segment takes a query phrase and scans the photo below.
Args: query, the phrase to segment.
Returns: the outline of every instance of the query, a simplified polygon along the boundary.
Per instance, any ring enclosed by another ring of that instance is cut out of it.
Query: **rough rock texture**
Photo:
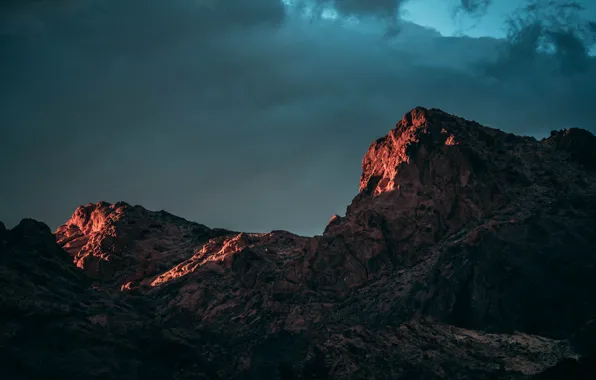
[[[386,136],[373,144],[364,158],[360,193],[349,206],[346,217],[327,230],[319,246],[306,254],[311,268],[331,257],[343,257],[345,250],[353,254],[334,275],[329,272],[329,281],[336,287],[353,288],[385,274],[392,279],[384,287],[398,308],[392,307],[388,317],[404,320],[419,312],[459,326],[504,332],[517,330],[557,337],[568,336],[584,321],[596,315],[596,303],[589,301],[596,286],[595,270],[596,252],[593,238],[596,234],[596,184],[594,172],[587,171],[551,138],[543,141],[508,134],[434,110],[417,108],[410,113]],[[576,144],[568,140],[565,147]],[[304,275],[313,277],[307,269]]]
[[[56,234],[58,243],[73,257],[75,264],[89,276],[101,284],[119,285],[128,288],[144,285],[143,280],[162,272],[192,255],[196,247],[214,237],[231,234],[234,232],[218,229],[210,229],[203,225],[187,221],[163,211],[157,212],[149,211],[139,206],[131,206],[123,202],[112,205],[105,202],[78,207],[69,221],[57,229]]]
[[[141,313],[148,308],[137,302],[134,306],[125,300],[124,294],[99,292],[91,288],[91,283],[73,263],[69,255],[56,244],[55,238],[45,224],[27,219],[10,231],[0,228],[0,339],[0,376],[4,379],[99,379],[134,378],[158,369],[139,353],[139,343],[151,335],[148,329],[149,323]]]
[[[9,232],[0,224],[0,269],[3,291],[0,295],[1,316],[0,356],[14,378],[51,378],[300,379],[555,379],[565,373],[567,378],[594,378],[596,300],[592,294],[596,286],[596,173],[594,169],[595,137],[586,131],[574,129],[558,132],[541,141],[509,134],[432,109],[417,108],[408,113],[389,134],[373,143],[365,156],[359,192],[343,217],[334,215],[322,236],[306,238],[283,231],[255,234],[213,229],[161,212],[153,212],[136,205],[97,203],[78,208],[71,219],[56,231],[57,245],[44,225],[28,220]],[[58,343],[40,341],[46,333]],[[44,310],[59,310],[46,319]]]

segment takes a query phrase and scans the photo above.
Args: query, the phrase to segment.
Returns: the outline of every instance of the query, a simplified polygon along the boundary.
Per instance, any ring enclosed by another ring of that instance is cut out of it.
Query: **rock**
[[[556,337],[567,337],[584,321],[596,314],[596,304],[585,301],[596,286],[593,273],[596,262],[592,236],[596,236],[596,182],[593,173],[559,155],[551,140],[538,141],[490,129],[434,109],[416,108],[405,116],[389,134],[373,143],[364,158],[360,189],[342,221],[328,225],[325,235],[307,254],[308,265],[302,274],[309,281],[321,281],[322,277],[307,268],[326,267],[325,282],[355,288],[387,274],[392,280],[385,290],[400,300],[391,317],[406,320],[419,313],[431,315],[445,322],[468,328],[505,332],[516,330]]]
[[[96,288],[84,273],[73,264],[71,256],[59,247],[47,225],[27,218],[11,230],[0,232],[0,364],[2,379],[37,379],[60,378],[87,379],[134,379],[138,378],[157,379],[169,378],[183,360],[188,351],[183,338],[166,336],[168,329],[153,320],[153,306],[145,299],[131,297],[128,293]],[[196,378],[211,379],[213,374],[211,365],[194,354],[198,368],[193,369]],[[205,345],[214,346],[209,338],[195,331],[196,346],[192,348],[198,352],[205,349]]]
[[[532,377],[532,380],[556,380],[563,379],[586,380],[593,380],[596,373],[596,365],[593,357],[587,357],[578,359],[570,358],[563,359],[554,366]]]
[[[98,203],[79,207],[70,219],[55,232],[58,245],[45,225],[26,220],[10,232],[0,227],[3,302],[13,309],[1,346],[4,358],[20,358],[5,368],[28,378],[54,376],[88,378],[269,379],[523,379],[556,378],[562,372],[593,376],[593,321],[596,317],[596,301],[591,293],[596,288],[594,240],[596,233],[596,172],[591,169],[594,136],[583,130],[560,131],[541,141],[488,128],[438,110],[418,107],[407,113],[387,135],[373,143],[363,159],[360,190],[342,217],[333,215],[322,236],[302,237],[283,231],[253,234],[214,229],[167,214],[125,204]],[[53,336],[67,335],[70,349],[64,354],[53,345],[39,345],[45,329]],[[48,309],[53,317],[28,322],[27,316]],[[46,358],[39,370],[35,373],[37,357]],[[55,263],[47,268],[44,259]]]
[[[571,128],[559,131],[552,131],[550,137],[544,142],[554,145],[555,149],[568,153],[571,159],[583,165],[590,170],[596,169],[596,136],[585,130],[577,128]]]
[[[203,225],[190,222],[165,212],[149,211],[140,206],[133,206],[120,202],[112,205],[105,202],[78,207],[71,218],[56,230],[57,241],[72,257],[77,266],[83,269],[87,275],[101,283],[115,285],[119,287],[135,281],[147,280],[151,277],[189,258],[202,243],[214,237],[233,234],[233,232],[217,229],[210,229]]]

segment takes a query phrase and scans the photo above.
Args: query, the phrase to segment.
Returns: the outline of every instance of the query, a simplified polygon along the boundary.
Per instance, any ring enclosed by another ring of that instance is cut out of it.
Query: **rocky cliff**
[[[44,225],[27,219],[10,231],[0,226],[0,270],[2,274],[0,355],[11,378],[87,378],[120,379],[144,378],[209,379],[503,379],[558,378],[562,372],[578,378],[593,378],[594,335],[596,274],[596,137],[587,131],[575,129],[554,132],[544,141],[512,135],[433,109],[415,108],[386,135],[373,143],[364,157],[359,191],[343,217],[334,216],[322,235],[308,238],[282,231],[254,234],[214,229],[167,214],[123,203],[82,205],[53,236]]]

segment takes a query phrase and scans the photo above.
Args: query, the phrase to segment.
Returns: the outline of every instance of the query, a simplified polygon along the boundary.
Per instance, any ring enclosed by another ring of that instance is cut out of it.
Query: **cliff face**
[[[325,239],[332,242],[342,239],[361,265],[352,283],[357,286],[384,270],[394,276],[403,268],[404,287],[418,287],[402,294],[410,303],[419,304],[419,310],[456,325],[500,331],[518,330],[555,336],[571,332],[576,324],[595,314],[594,304],[584,302],[596,284],[591,276],[596,258],[592,236],[596,236],[596,182],[585,155],[596,148],[596,141],[585,138],[586,131],[577,134],[562,132],[542,141],[508,134],[434,110],[417,109],[407,114],[389,134],[373,144],[364,158],[360,192],[348,209],[346,217],[326,229]],[[582,144],[583,148],[578,153],[571,147]],[[398,275],[391,283],[401,282]],[[576,278],[587,280],[580,284]]]
[[[593,155],[596,150],[596,138],[587,131],[573,129],[554,133],[543,141],[509,134],[432,109],[417,108],[408,113],[388,135],[373,142],[364,158],[359,192],[343,217],[333,216],[323,235],[307,239],[281,230],[263,234],[247,234],[209,228],[165,213],[148,211],[137,205],[99,203],[78,208],[71,219],[56,231],[57,247],[46,231],[43,246],[34,249],[59,260],[62,272],[50,276],[63,282],[29,286],[33,299],[43,302],[70,288],[68,299],[87,303],[86,310],[112,308],[90,332],[82,332],[89,357],[94,359],[97,346],[111,346],[92,334],[128,348],[114,363],[133,363],[128,372],[104,369],[103,378],[135,378],[130,371],[141,371],[148,378],[261,378],[284,379],[340,378],[411,379],[526,379],[538,374],[544,378],[564,367],[592,375],[587,359],[577,363],[574,357],[594,355],[592,322],[596,317],[596,301],[591,294],[596,287],[596,176]],[[46,273],[45,265],[33,258],[27,235],[0,228],[4,276],[12,304],[19,302],[25,289],[15,273]],[[86,318],[76,313],[69,317],[58,316],[64,330]],[[19,332],[5,339],[2,349],[12,355],[11,339],[19,340]],[[154,350],[157,343],[169,348],[170,354]],[[80,372],[94,374],[83,363]],[[16,308],[14,319],[26,311]]]

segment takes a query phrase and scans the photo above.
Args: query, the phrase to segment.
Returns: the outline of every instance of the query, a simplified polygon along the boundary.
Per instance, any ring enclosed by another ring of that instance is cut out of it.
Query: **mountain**
[[[144,285],[148,279],[157,275],[194,254],[194,249],[212,238],[234,234],[233,232],[219,229],[211,229],[203,225],[187,221],[163,211],[155,212],[149,211],[139,206],[131,206],[123,202],[111,205],[105,202],[78,207],[69,221],[57,229],[56,238],[59,245],[70,254],[74,262],[86,275],[102,285],[117,285],[129,288],[134,285]]]
[[[1,308],[0,361],[8,378],[159,379],[517,379],[594,378],[596,302],[592,292],[596,287],[596,137],[580,128],[554,132],[544,140],[510,134],[433,109],[414,108],[387,135],[374,142],[365,154],[359,192],[342,216],[334,215],[321,236],[303,237],[284,231],[245,233],[210,228],[166,213],[124,203],[82,205],[53,236],[44,224],[27,219],[10,231],[0,225]]]

